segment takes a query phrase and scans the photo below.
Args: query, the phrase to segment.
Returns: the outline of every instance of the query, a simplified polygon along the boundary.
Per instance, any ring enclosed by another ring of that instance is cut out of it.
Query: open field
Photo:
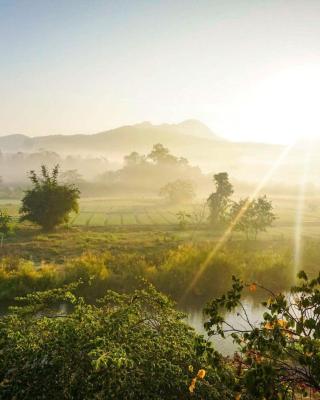
[[[205,223],[208,213],[204,200],[194,204],[173,205],[167,204],[158,199],[123,199],[101,198],[83,198],[80,202],[80,212],[76,215],[71,215],[69,226],[80,227],[101,227],[99,228],[130,227],[144,228],[157,227],[163,229],[171,229],[178,225],[177,213],[180,211],[186,211],[191,217],[189,221],[190,225],[199,227]],[[267,231],[274,235],[292,235],[296,224],[299,199],[293,196],[280,196],[278,197],[270,197],[273,201],[274,209],[277,219],[274,223],[272,228]],[[318,236],[320,232],[320,197],[309,197],[305,199],[302,213],[303,233],[312,236]],[[18,212],[20,203],[19,200],[0,199],[0,208],[5,208],[13,217],[18,217]]]
[[[47,262],[63,263],[70,257],[77,257],[88,251],[98,252],[105,251],[128,253],[134,252],[138,254],[161,258],[168,250],[173,249],[184,243],[197,243],[210,242],[213,246],[225,232],[212,229],[206,225],[207,211],[201,203],[185,205],[169,205],[162,202],[158,199],[134,199],[82,198],[80,204],[80,211],[78,215],[73,215],[68,225],[60,228],[53,233],[45,234],[38,228],[27,224],[17,224],[15,235],[6,239],[0,252],[2,256],[16,256],[31,260],[36,263]],[[297,198],[287,197],[272,198],[277,219],[272,228],[258,235],[258,242],[254,244],[255,248],[274,248],[276,253],[285,248],[293,249],[295,235]],[[308,239],[317,241],[320,237],[320,209],[317,208],[318,198],[307,198],[305,204],[302,217],[302,236]],[[4,208],[18,219],[19,201],[1,199],[0,208]],[[184,229],[180,229],[176,213],[181,210],[188,212],[191,216],[191,221]],[[243,248],[247,246],[243,233],[234,232],[228,240],[232,243],[242,243]]]
[[[129,200],[101,198],[91,198],[89,199],[81,199],[80,204],[80,210],[79,214],[70,216],[70,226],[89,226],[93,227],[114,226],[125,225],[123,226],[140,225],[144,226],[157,225],[173,225],[178,223],[178,221],[176,213],[182,210],[194,215],[204,208],[202,204],[181,205],[168,205],[164,204],[158,200],[152,199],[139,199]],[[0,208],[6,208],[11,215],[18,217],[19,204],[19,200],[12,200],[0,199]]]

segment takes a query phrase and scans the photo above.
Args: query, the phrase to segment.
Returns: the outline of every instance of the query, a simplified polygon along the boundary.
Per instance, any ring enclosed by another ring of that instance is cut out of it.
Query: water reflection
[[[254,325],[260,324],[258,323],[261,322],[263,313],[265,309],[260,302],[256,302],[251,298],[245,298],[242,302],[246,310],[249,320]],[[189,324],[199,333],[206,335],[203,325],[205,321],[203,314],[202,309],[193,309],[190,308],[182,310],[187,313],[187,323]],[[218,351],[224,355],[233,355],[237,348],[229,334],[225,339],[221,338],[220,336],[216,336],[212,337],[212,340],[215,345],[217,351]],[[243,316],[243,311],[239,308],[234,312],[227,315],[226,321],[236,328],[244,329],[248,329],[249,327],[237,313],[241,313]]]

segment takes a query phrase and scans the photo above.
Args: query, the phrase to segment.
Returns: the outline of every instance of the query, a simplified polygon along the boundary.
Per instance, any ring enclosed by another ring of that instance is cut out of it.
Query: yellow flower
[[[197,374],[197,377],[200,379],[204,379],[205,375],[206,375],[206,371],[204,369],[200,369]]]
[[[189,387],[189,392],[192,393],[193,393],[195,389],[196,381],[198,379],[194,378],[193,378]]]
[[[273,324],[269,322],[266,322],[264,326],[266,330],[267,329],[269,330],[273,329]]]
[[[283,328],[286,328],[288,323],[286,320],[281,319],[280,318],[277,322],[278,325]]]

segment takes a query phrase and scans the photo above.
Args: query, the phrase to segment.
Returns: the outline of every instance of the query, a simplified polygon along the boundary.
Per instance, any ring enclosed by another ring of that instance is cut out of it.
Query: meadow
[[[13,289],[1,291],[3,299],[10,300],[16,295],[25,294],[35,289],[54,287],[83,277],[84,268],[88,276],[96,274],[94,267],[89,266],[90,262],[94,265],[100,264],[100,257],[108,271],[99,284],[101,292],[104,288],[116,288],[122,291],[135,286],[141,277],[150,281],[159,289],[170,296],[176,301],[180,301],[183,294],[201,265],[218,243],[224,232],[212,229],[206,224],[208,211],[204,206],[204,202],[184,205],[169,205],[157,199],[131,199],[83,198],[80,202],[80,214],[71,216],[70,222],[51,233],[45,233],[35,226],[17,223],[15,234],[5,240],[1,252],[3,268],[6,272],[1,275],[0,282]],[[257,240],[248,240],[239,232],[233,232],[210,262],[205,274],[185,300],[188,306],[200,307],[209,299],[227,289],[233,273],[247,280],[258,280],[265,284],[280,290],[288,288],[293,281],[295,272],[293,263],[297,198],[287,196],[272,198],[277,218],[272,227],[259,235]],[[301,268],[306,268],[308,272],[316,273],[318,267],[320,222],[320,210],[315,207],[318,198],[307,198],[302,217],[302,238],[305,250],[302,255]],[[0,207],[5,208],[17,220],[20,201],[1,199]],[[182,211],[189,215],[186,225],[181,226],[177,214]],[[41,271],[45,271],[48,286],[42,278]],[[75,272],[79,264],[79,273]],[[7,279],[13,279],[10,285]]]
[[[190,215],[189,225],[198,225],[205,224],[208,212],[204,198],[192,204],[168,204],[158,198],[128,198],[130,199],[118,198],[98,197],[96,198],[81,198],[80,203],[80,210],[78,214],[71,215],[70,219],[69,226],[80,227],[130,227],[134,226],[139,227],[168,227],[169,230],[179,223],[177,213],[183,211]],[[277,196],[273,195],[268,197],[272,200],[277,218],[272,227],[270,228],[269,233],[274,234],[290,234],[294,228],[297,217],[297,212],[299,201],[298,197],[293,195],[283,196]],[[320,209],[319,205],[320,196],[307,196],[304,202],[304,206],[302,210],[302,220],[305,233],[312,236],[316,235],[320,224]],[[7,210],[11,215],[17,218],[20,204],[20,200],[4,199],[0,199],[0,207]]]

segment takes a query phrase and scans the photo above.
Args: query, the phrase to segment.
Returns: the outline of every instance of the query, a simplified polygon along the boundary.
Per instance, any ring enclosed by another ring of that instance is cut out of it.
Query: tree
[[[79,190],[74,185],[68,184],[59,184],[58,179],[59,169],[58,165],[54,167],[51,174],[49,172],[44,164],[41,168],[41,176],[39,177],[34,171],[30,171],[30,179],[34,187],[26,191],[24,196],[20,210],[21,217],[21,221],[28,220],[41,226],[46,231],[50,231],[60,224],[68,221],[70,212],[78,212],[78,201],[80,194]]]
[[[215,226],[220,226],[224,224],[227,216],[227,212],[230,204],[230,198],[233,193],[233,187],[229,180],[228,173],[224,172],[220,172],[222,173],[215,174],[213,178],[216,187],[216,191],[214,192],[208,197],[207,202],[209,209],[210,213],[209,218],[210,223]]]
[[[149,158],[157,164],[166,163],[176,163],[178,162],[178,158],[174,156],[170,153],[169,149],[163,146],[163,145],[159,143],[154,145],[152,151],[149,153],[148,158]],[[182,159],[184,163],[186,159]]]
[[[139,154],[139,153],[134,151],[124,157],[124,161],[125,165],[129,167],[134,166],[140,165],[144,163],[146,161],[146,157],[143,155]]]
[[[259,232],[267,231],[265,230],[271,226],[276,217],[273,211],[272,201],[268,200],[266,196],[263,196],[256,199],[251,200],[247,198],[233,203],[229,214],[230,224],[235,223],[235,229],[242,232],[246,234],[247,240],[252,236],[256,239]]]
[[[242,399],[251,400],[270,400],[279,399],[288,400],[304,398],[317,399],[320,392],[320,275],[313,279],[309,279],[303,271],[298,274],[300,280],[296,286],[291,288],[289,293],[274,293],[270,290],[256,283],[245,283],[233,277],[233,286],[226,294],[214,300],[206,307],[205,312],[206,317],[205,328],[209,336],[218,335],[223,337],[227,334],[232,336],[234,341],[238,344],[240,354],[233,360],[239,384],[238,393]],[[250,291],[252,296],[257,289],[266,293],[268,299],[262,303],[264,310],[259,323],[251,321],[241,300],[244,289]],[[232,324],[225,317],[227,313],[234,312],[239,318],[239,323]]]
[[[177,181],[170,182],[161,188],[159,194],[163,197],[167,198],[171,203],[175,203],[188,202],[193,200],[195,196],[195,192],[193,183],[191,181],[178,179]]]

